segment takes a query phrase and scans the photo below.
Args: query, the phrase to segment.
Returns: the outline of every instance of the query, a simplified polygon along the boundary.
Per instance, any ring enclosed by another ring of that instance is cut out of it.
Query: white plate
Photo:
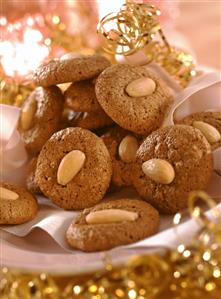
[[[39,229],[36,229],[27,236],[23,238],[14,236],[4,231],[0,230],[0,246],[1,266],[5,266],[18,269],[24,272],[47,272],[60,275],[63,274],[80,274],[87,273],[104,268],[106,255],[106,252],[96,253],[86,253],[72,254],[65,251],[45,232],[44,232]],[[128,260],[129,256],[137,254],[140,254],[155,250],[155,248],[150,247],[149,249],[141,246],[142,247],[127,249],[120,248],[107,252],[109,257],[111,256],[111,260],[114,265],[119,264]],[[39,247],[39,242],[43,246]]]

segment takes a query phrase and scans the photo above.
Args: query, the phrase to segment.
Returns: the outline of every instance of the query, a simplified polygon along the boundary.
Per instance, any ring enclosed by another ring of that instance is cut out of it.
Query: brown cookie
[[[66,90],[64,94],[65,98],[65,102],[66,106],[73,110],[77,112],[93,112],[100,111],[102,110],[96,98],[95,92],[95,88],[94,83],[90,80],[85,80],[83,81],[75,82]]]
[[[133,243],[145,238],[157,232],[159,227],[159,213],[150,205],[141,200],[131,199],[119,199],[99,204],[89,209],[85,209],[70,226],[67,231],[66,234],[67,241],[71,247],[82,250],[87,252],[108,250],[117,246]]]
[[[71,82],[84,80],[96,77],[99,74],[107,67],[111,64],[105,57],[98,55],[91,55],[93,56],[73,57],[75,58],[53,60],[49,62],[38,67],[38,68],[35,72],[33,79],[36,85],[41,86],[48,87],[48,86]]]
[[[27,189],[32,193],[36,194],[40,194],[41,192],[41,191],[36,181],[36,177],[35,175],[37,163],[37,157],[35,157],[31,159],[27,167],[26,185]]]
[[[173,98],[167,86],[163,80],[146,68],[139,66],[123,64],[121,65],[113,65],[102,72],[96,81],[95,88],[97,99],[104,110],[119,126],[135,133],[146,136],[161,125],[168,110],[173,101]]]
[[[71,121],[70,122],[70,126],[76,127],[80,127],[85,129],[92,130],[99,129],[108,126],[112,125],[114,123],[112,119],[102,110],[101,111],[86,113],[88,112],[80,112],[74,115]]]
[[[141,142],[140,137],[136,136],[130,132],[123,129],[117,126],[118,127],[111,128],[108,132],[101,136],[111,156],[113,169],[112,182],[113,185],[119,187],[124,186],[128,186],[132,185],[132,181],[133,171],[132,171],[135,160],[136,152],[138,149]]]
[[[210,145],[200,131],[192,127],[184,125],[176,125],[174,126],[161,128],[149,135],[141,145],[137,152],[136,163],[134,169],[133,183],[139,194],[146,200],[155,206],[159,210],[164,213],[174,213],[182,209],[187,207],[187,198],[190,191],[205,189],[213,171],[213,158]]]
[[[71,126],[70,123],[74,117],[77,117],[75,116],[79,113],[73,111],[70,109],[66,107],[64,107],[59,124],[57,132],[58,131],[59,131],[66,128]]]
[[[213,150],[221,146],[221,113],[220,111],[214,112],[210,111],[206,111],[206,112],[195,113],[187,116],[184,118],[175,122],[181,124],[190,125],[201,130],[201,131],[207,139],[209,143],[210,143]],[[214,128],[216,129],[214,133]],[[213,128],[209,127],[212,126]],[[209,124],[210,126],[207,125]]]
[[[2,182],[0,185],[0,224],[21,224],[31,220],[36,216],[38,209],[38,204],[36,198],[29,192],[23,187]]]
[[[54,134],[46,143],[43,147],[39,155],[37,165],[36,176],[37,182],[42,192],[48,197],[52,199],[54,203],[63,208],[77,210],[92,206],[101,200],[109,186],[112,173],[112,167],[109,153],[102,140],[90,131],[79,128],[68,128]]]
[[[27,150],[31,153],[36,154],[40,151],[43,145],[58,128],[63,108],[63,96],[59,88],[55,86],[50,87],[46,88],[39,87],[34,90],[31,94],[25,101],[23,105],[21,110],[21,114],[18,127]]]

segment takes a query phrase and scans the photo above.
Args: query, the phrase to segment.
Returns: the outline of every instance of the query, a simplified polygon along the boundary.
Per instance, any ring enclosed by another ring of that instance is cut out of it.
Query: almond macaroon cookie
[[[104,70],[99,76],[96,81],[95,88],[97,99],[104,110],[117,124],[123,128],[133,132],[137,134],[146,136],[151,132],[157,129],[162,123],[167,112],[173,101],[173,97],[165,82],[148,69],[141,66],[124,64],[120,65],[114,65]]]
[[[104,57],[99,55],[85,56],[78,57],[70,55],[70,56],[65,55],[64,58],[56,59],[52,60],[49,62],[38,67],[34,74],[33,80],[36,85],[46,87],[63,83],[65,83],[84,80],[93,78],[100,74],[106,67],[110,66],[110,62]]]
[[[119,187],[124,186],[128,186],[132,185],[133,165],[135,161],[136,153],[138,149],[141,142],[140,138],[132,133],[121,128],[117,126],[108,130],[108,132],[101,136],[106,146],[109,151],[112,161],[113,168],[112,183],[114,186]]]
[[[7,183],[0,183],[0,224],[21,224],[31,220],[35,217],[38,211],[38,205],[37,201],[35,197],[23,187]]]
[[[37,157],[33,157],[29,162],[27,167],[26,184],[27,189],[32,193],[36,194],[40,194],[41,192],[41,191],[36,181],[36,177],[35,172],[36,174],[37,161]]]
[[[58,128],[63,108],[63,96],[59,88],[55,86],[50,87],[46,88],[39,87],[35,89],[25,101],[21,109],[21,113],[19,121],[18,128],[21,134],[22,138],[29,153],[36,154],[40,151],[43,145]]]
[[[56,133],[49,139],[43,147],[39,155],[37,163],[36,175],[37,183],[44,195],[50,198],[56,204],[64,209],[73,210],[77,210],[92,206],[101,201],[110,183],[112,172],[112,166],[109,152],[101,139],[90,131],[80,128],[67,128]]]
[[[95,85],[93,80],[83,80],[85,81],[80,81],[72,83],[65,92],[64,94],[65,100],[65,105],[76,112],[92,112],[101,111],[102,109],[96,98],[95,89]]]
[[[214,112],[212,111],[204,111],[206,112],[201,112],[192,114],[187,116],[176,123],[190,125],[200,130],[202,133],[206,138],[210,144],[213,150],[221,146],[221,111]]]
[[[66,233],[66,239],[70,246],[76,249],[88,252],[108,250],[115,247],[132,243],[138,241],[156,233],[159,228],[159,212],[149,204],[141,200],[133,199],[119,199],[99,204],[94,207],[84,210],[73,222],[68,229]]]
[[[213,158],[210,145],[202,133],[197,129],[190,126],[181,125],[172,126],[161,128],[151,134],[146,138],[137,151],[136,160],[134,171],[133,183],[137,191],[143,198],[154,206],[163,213],[174,213],[182,209],[187,207],[187,201],[189,192],[206,188],[213,171]]]
[[[114,124],[113,120],[102,110],[95,112],[81,112],[75,113],[74,112],[73,117],[70,121],[69,125],[75,127],[79,127],[90,130],[94,130],[103,128],[111,125]]]

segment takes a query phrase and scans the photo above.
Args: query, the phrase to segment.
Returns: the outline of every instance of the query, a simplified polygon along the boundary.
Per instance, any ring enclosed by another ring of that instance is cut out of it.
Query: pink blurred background
[[[202,64],[221,69],[221,0],[169,0],[151,0],[153,1],[144,0],[144,2],[150,2],[155,3],[161,7],[162,13],[164,10],[164,17],[168,21],[171,17],[171,12],[172,10],[174,15],[173,22],[177,30],[188,38],[193,50],[195,51],[199,63]],[[80,0],[82,1],[76,0],[32,0],[28,1],[14,0],[1,0],[1,14],[6,15],[11,21],[23,16],[26,12],[31,14],[38,12],[45,13],[49,11],[55,11],[64,16],[66,15],[66,20],[71,19],[71,9],[76,3],[80,3],[81,7],[86,7],[90,11],[89,16],[93,15],[96,19],[96,3],[100,3],[107,8],[115,2],[116,3],[123,2],[118,0]],[[66,6],[69,9],[62,9]],[[96,26],[94,21],[92,25]]]
[[[195,0],[193,1],[185,0],[180,1],[180,17],[176,21],[176,28],[188,38],[190,42],[192,47],[195,52],[199,63],[213,67],[221,69],[221,0]],[[176,1],[170,1],[173,2],[178,2]]]

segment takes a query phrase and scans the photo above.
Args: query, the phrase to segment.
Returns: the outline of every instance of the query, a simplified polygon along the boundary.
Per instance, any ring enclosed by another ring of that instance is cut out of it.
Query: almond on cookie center
[[[84,153],[82,151],[78,150],[72,150],[72,151],[65,155],[61,161],[58,168],[57,175],[57,180],[58,184],[65,185],[69,183],[78,173],[82,168],[85,162],[86,157]]]
[[[15,200],[19,198],[19,195],[15,192],[6,188],[2,187],[0,187],[0,199],[5,200]]]
[[[210,143],[214,143],[220,141],[221,137],[221,135],[219,131],[213,126],[205,122],[201,121],[194,121],[193,123],[193,127],[194,127],[201,131],[201,132],[205,137],[208,141]]]
[[[146,77],[142,77],[131,82],[126,86],[126,91],[129,96],[134,97],[140,97],[147,96],[153,94],[156,88],[156,84],[154,80],[150,78]]]
[[[21,125],[23,130],[28,130],[32,127],[33,121],[34,116],[37,110],[37,101],[33,100],[35,101],[33,101],[29,103],[24,106],[21,112]]]
[[[158,183],[165,184],[169,184],[174,180],[175,176],[175,172],[173,166],[167,161],[163,159],[160,159],[154,158],[144,162],[142,165],[142,169],[145,175],[154,181]]]
[[[134,161],[135,159],[136,153],[139,147],[137,139],[133,136],[129,135],[126,135],[121,141],[118,148],[118,152],[120,157],[122,161],[126,163],[130,163]]]
[[[103,210],[95,211],[90,212],[86,217],[86,220],[87,224],[100,224],[111,223],[127,221],[134,221],[138,218],[138,214],[139,213],[130,211],[119,209],[105,209]]]

